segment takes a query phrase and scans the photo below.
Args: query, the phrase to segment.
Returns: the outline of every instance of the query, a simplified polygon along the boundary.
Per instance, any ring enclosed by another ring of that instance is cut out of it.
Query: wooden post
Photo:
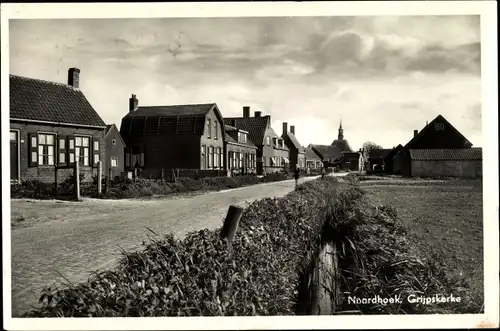
[[[243,212],[243,208],[235,205],[230,205],[228,211],[228,212],[223,225],[221,232],[221,238],[225,239],[230,245],[233,240],[237,230],[239,222]]]
[[[102,162],[100,159],[97,163],[98,166],[97,167],[98,172],[97,177],[97,196],[99,197],[102,193],[102,174],[103,176],[102,169]]]
[[[80,199],[80,178],[79,167],[78,158],[75,162],[75,177],[75,197],[78,202]]]
[[[176,180],[175,171],[176,170],[172,169],[172,181],[174,184]]]
[[[105,188],[104,193],[107,193],[109,189],[111,178],[112,171],[110,167],[108,170],[108,176],[106,176],[105,183]]]
[[[55,171],[55,182],[54,180],[55,189],[54,193],[57,198],[58,192],[58,183],[57,179],[58,167],[56,166],[54,167]]]
[[[162,167],[161,172],[161,182],[163,185],[164,181],[164,170]]]

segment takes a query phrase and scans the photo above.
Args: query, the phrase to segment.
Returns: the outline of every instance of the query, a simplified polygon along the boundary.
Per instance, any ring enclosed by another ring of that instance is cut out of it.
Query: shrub
[[[26,314],[31,317],[66,316],[142,316],[287,315],[294,314],[300,271],[313,259],[317,250],[317,239],[328,216],[336,208],[354,201],[361,195],[358,190],[338,186],[334,177],[321,180],[308,182],[299,186],[297,190],[280,199],[269,198],[254,202],[246,209],[241,219],[237,235],[230,249],[219,235],[219,231],[203,230],[189,234],[181,241],[170,235],[151,241],[143,251],[126,253],[116,270],[93,273],[88,282],[60,290],[46,289],[41,297],[42,307]],[[336,200],[343,201],[337,205]]]

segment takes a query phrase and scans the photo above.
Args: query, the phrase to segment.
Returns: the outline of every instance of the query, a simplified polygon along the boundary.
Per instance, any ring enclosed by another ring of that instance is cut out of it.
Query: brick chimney
[[[138,99],[137,99],[135,94],[132,94],[131,98],[129,100],[129,112],[131,112],[135,111],[138,107]]]
[[[76,88],[79,88],[79,81],[80,69],[76,68],[70,68],[68,71],[68,85],[72,86]]]
[[[418,130],[414,130],[414,137],[417,136],[418,132]]]
[[[243,109],[243,117],[245,118],[249,118],[250,116],[250,107],[248,106],[244,106]]]
[[[290,132],[295,135],[295,126],[290,126]]]
[[[287,122],[283,122],[283,135],[285,135],[288,131],[288,126]]]
[[[268,118],[268,128],[272,127],[271,126],[271,119],[270,115],[266,115],[263,117]]]
[[[260,111],[255,111],[254,114],[255,117],[261,117],[262,112]]]

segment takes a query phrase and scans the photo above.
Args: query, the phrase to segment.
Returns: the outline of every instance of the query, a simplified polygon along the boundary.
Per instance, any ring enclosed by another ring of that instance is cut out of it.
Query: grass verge
[[[230,248],[219,236],[219,231],[203,230],[189,234],[181,241],[170,235],[161,237],[156,234],[141,252],[125,252],[116,270],[95,272],[86,283],[70,284],[65,289],[45,289],[40,299],[42,306],[27,313],[24,317],[82,317],[201,316],[294,315],[297,302],[300,274],[316,258],[321,243],[318,239],[326,225],[335,232],[336,243],[340,249],[344,294],[363,298],[401,296],[404,303],[396,305],[367,304],[351,306],[345,297],[341,310],[357,310],[362,314],[378,313],[391,314],[476,312],[480,310],[467,285],[450,276],[448,267],[438,253],[426,256],[420,255],[409,232],[398,220],[397,212],[390,207],[373,204],[357,186],[337,182],[336,178],[328,178],[306,182],[283,198],[257,200],[245,210],[234,242]],[[407,299],[410,294],[429,296],[436,294],[461,296],[462,301],[458,304],[421,305],[409,303]]]

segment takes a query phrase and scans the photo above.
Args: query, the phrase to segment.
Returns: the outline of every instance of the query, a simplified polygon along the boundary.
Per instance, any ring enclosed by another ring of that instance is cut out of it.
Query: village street
[[[21,218],[29,225],[12,228],[11,236],[12,252],[12,312],[14,317],[19,316],[36,303],[44,286],[62,280],[57,271],[74,283],[85,281],[92,270],[112,267],[120,257],[121,248],[125,250],[132,250],[141,245],[143,241],[154,235],[148,228],[159,234],[172,233],[180,237],[191,231],[206,228],[219,228],[230,204],[244,206],[249,202],[267,197],[281,197],[294,189],[294,179],[280,182],[269,183],[187,197],[146,200],[108,200],[86,199],[82,202],[41,201],[20,199],[11,201],[12,219]],[[316,177],[300,178],[301,183]]]

